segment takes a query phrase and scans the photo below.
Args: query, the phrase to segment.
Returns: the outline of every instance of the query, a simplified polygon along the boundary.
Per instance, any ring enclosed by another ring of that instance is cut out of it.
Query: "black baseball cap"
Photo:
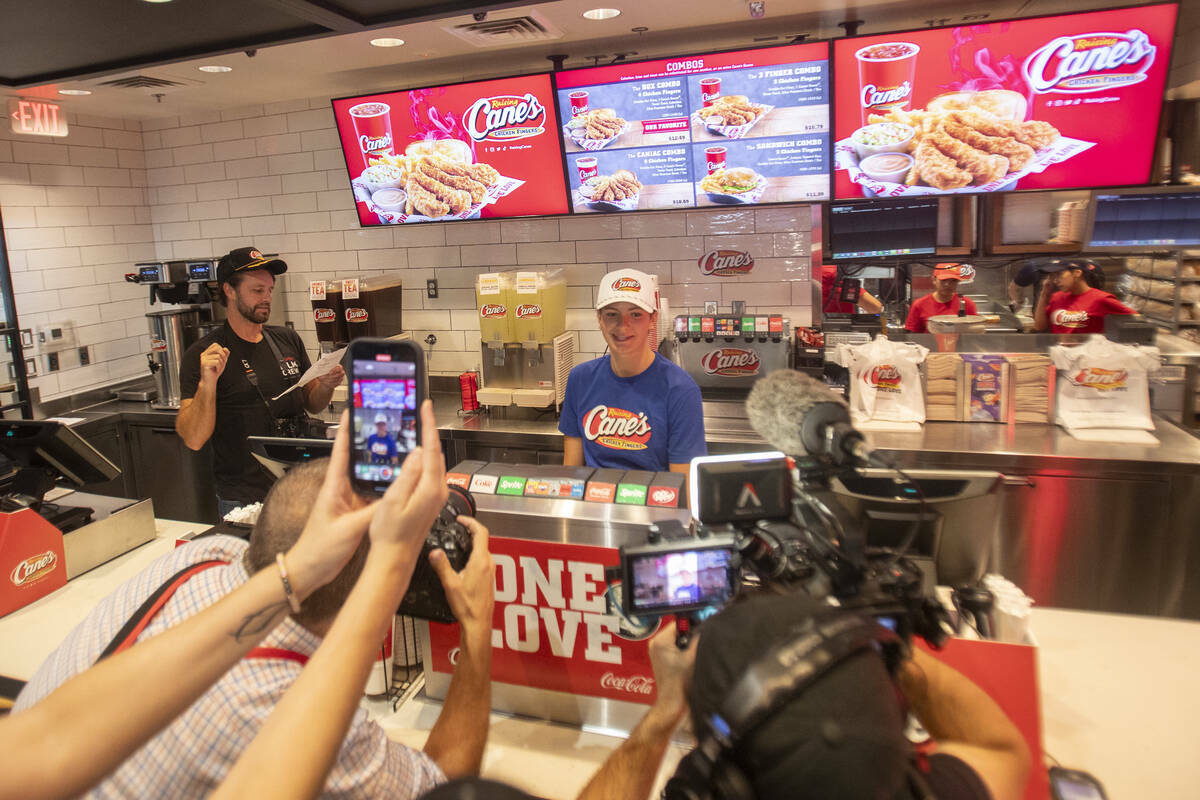
[[[287,265],[283,260],[263,255],[257,248],[252,247],[236,248],[220,259],[217,269],[217,279],[219,283],[225,283],[237,272],[248,270],[267,269],[274,275],[279,275],[287,271]]]
[[[751,782],[759,800],[786,798],[894,797],[904,790],[912,749],[904,734],[905,718],[898,689],[878,652],[869,648],[847,658],[820,677],[740,741],[733,758]],[[704,622],[699,640],[689,701],[695,729],[702,730],[700,721],[718,712],[733,686],[757,659],[814,615],[831,613],[829,606],[803,594],[762,594],[736,602]]]
[[[1099,270],[1098,265],[1087,259],[1055,259],[1040,267],[1041,272],[1052,273],[1074,269],[1078,269],[1085,273],[1091,273]]]

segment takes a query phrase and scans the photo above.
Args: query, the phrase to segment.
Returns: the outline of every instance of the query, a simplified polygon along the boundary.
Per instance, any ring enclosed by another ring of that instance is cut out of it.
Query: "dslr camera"
[[[475,516],[476,504],[470,494],[457,486],[450,485],[447,500],[427,535],[411,578],[409,587],[399,606],[397,613],[417,618],[451,624],[457,620],[447,601],[442,584],[428,557],[434,549],[442,549],[451,566],[457,573],[464,568],[472,552],[473,540],[471,532],[456,519],[460,515]]]

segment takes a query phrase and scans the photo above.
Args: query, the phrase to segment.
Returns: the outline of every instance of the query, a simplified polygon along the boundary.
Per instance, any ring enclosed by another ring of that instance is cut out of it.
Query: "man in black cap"
[[[219,301],[227,310],[226,324],[192,345],[183,355],[180,373],[182,401],[174,427],[189,448],[197,451],[212,439],[219,516],[239,506],[263,500],[274,480],[254,461],[246,441],[246,436],[279,434],[281,421],[302,417],[305,411],[317,412],[326,407],[345,374],[340,366],[277,400],[270,400],[297,382],[310,365],[304,346],[294,329],[267,325],[276,276],[288,270],[285,261],[265,256],[253,246],[233,250],[218,263]]]

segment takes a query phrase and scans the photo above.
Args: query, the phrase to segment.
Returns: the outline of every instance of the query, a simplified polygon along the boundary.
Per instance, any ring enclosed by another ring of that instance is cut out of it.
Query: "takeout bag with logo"
[[[908,422],[924,423],[926,419],[924,397],[920,374],[920,366],[929,352],[928,348],[909,342],[894,342],[879,334],[873,341],[859,345],[839,345],[839,359],[850,370],[850,406],[854,422],[871,421]]]
[[[62,533],[30,508],[11,513],[0,513],[0,618],[64,586],[67,582]]]
[[[1102,335],[1094,334],[1084,344],[1073,347],[1061,345],[1051,347],[1049,353],[1058,373],[1056,393],[1056,423],[1070,429],[1094,428],[1154,430],[1149,401],[1148,372],[1159,365],[1159,352],[1157,348],[1118,344],[1110,341]]]

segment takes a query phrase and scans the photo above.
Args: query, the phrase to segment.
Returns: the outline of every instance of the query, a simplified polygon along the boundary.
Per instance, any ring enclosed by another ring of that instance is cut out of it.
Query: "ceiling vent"
[[[170,80],[139,74],[100,82],[96,85],[130,89],[156,89],[171,88],[186,85],[178,81]]]
[[[533,12],[526,15],[504,18],[489,16],[485,20],[442,26],[444,30],[478,48],[518,45],[560,39],[563,35],[562,31],[540,14]]]

